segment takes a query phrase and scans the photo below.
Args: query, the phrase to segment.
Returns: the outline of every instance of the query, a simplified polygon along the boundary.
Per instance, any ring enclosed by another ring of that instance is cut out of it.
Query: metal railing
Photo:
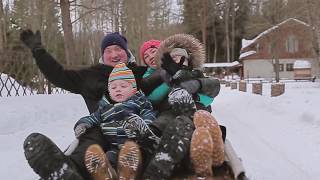
[[[9,52],[4,52],[0,53],[0,97],[21,96],[33,95],[38,94],[55,94],[68,93],[68,91],[55,87],[47,81],[44,77],[40,72],[32,57],[31,53],[27,52],[16,52],[13,51]]]

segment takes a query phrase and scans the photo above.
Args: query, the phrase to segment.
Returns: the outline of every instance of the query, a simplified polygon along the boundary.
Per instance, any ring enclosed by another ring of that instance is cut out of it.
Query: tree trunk
[[[60,0],[60,4],[62,20],[62,24],[64,35],[65,54],[66,56],[67,65],[70,65],[75,64],[76,56],[75,45],[73,36],[72,25],[70,15],[70,4],[69,0]]]
[[[5,25],[6,27],[5,17],[3,9],[3,3],[1,0],[0,5],[0,52],[3,52],[4,50],[5,45],[6,41],[6,30]]]
[[[212,21],[212,33],[214,46],[213,55],[213,63],[216,63],[217,55],[218,44],[217,43],[217,34],[215,24],[216,23],[215,18],[217,13],[216,0],[210,0],[212,9],[213,16]]]
[[[312,27],[313,38],[315,41],[313,42],[314,48],[315,53],[317,57],[317,59],[320,65],[320,26],[319,22],[320,20],[316,13],[314,8],[316,8],[312,1],[313,0],[307,0],[308,16],[310,24],[313,28]]]
[[[225,32],[226,40],[225,38],[226,42],[226,48],[227,62],[230,62],[230,45],[229,30],[229,17],[230,13],[229,15],[230,9],[230,0],[226,0],[225,3],[226,3],[225,6]]]
[[[235,59],[235,13],[236,15],[235,11],[234,0],[231,0],[231,8],[230,8],[232,12],[231,15],[232,15],[231,24],[231,60],[234,61]]]
[[[208,12],[208,5],[207,1],[209,0],[202,0],[202,8],[201,13],[202,11],[200,18],[201,18],[200,22],[201,20],[201,28],[202,36],[202,40],[204,47],[207,47],[207,28]]]

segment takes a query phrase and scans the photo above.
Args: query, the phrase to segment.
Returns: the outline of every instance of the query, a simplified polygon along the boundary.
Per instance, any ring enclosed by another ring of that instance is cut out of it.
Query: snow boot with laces
[[[118,159],[117,167],[119,178],[119,180],[134,180],[138,178],[140,174],[140,172],[142,165],[142,155],[139,146],[135,142],[131,141],[127,141],[121,148]]]
[[[111,165],[105,153],[102,148],[98,145],[97,144],[93,144],[88,147],[85,154],[85,165],[93,180],[114,180],[118,179],[115,171]]]

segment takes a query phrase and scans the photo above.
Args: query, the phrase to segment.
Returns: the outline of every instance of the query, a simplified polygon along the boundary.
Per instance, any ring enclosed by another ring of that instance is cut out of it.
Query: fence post
[[[41,74],[40,70],[38,70],[39,81],[39,85],[37,94],[44,94],[44,90],[45,92],[44,87],[44,77],[42,73]]]
[[[271,97],[279,96],[283,94],[285,91],[285,84],[281,83],[275,83],[277,84],[272,84],[271,87]]]
[[[51,84],[48,80],[47,82],[48,90],[48,94],[52,94]]]
[[[237,82],[231,82],[231,89],[237,89]]]
[[[239,91],[246,92],[247,91],[246,82],[242,80],[242,81],[239,82]]]
[[[258,94],[262,95],[262,83],[252,83],[252,93],[257,94]]]

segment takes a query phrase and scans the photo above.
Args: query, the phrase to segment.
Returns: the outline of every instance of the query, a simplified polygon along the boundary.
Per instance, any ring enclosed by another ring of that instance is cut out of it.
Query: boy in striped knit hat
[[[115,66],[108,80],[108,92],[110,96],[110,100],[103,96],[99,103],[99,107],[97,111],[88,116],[81,118],[76,124],[74,130],[77,138],[84,134],[88,128],[100,126],[102,132],[105,137],[105,147],[101,147],[97,145],[93,145],[88,148],[86,152],[85,163],[89,172],[93,177],[93,179],[112,179],[117,178],[117,174],[113,169],[117,167],[119,173],[119,177],[126,177],[130,176],[130,172],[134,177],[141,161],[141,153],[138,146],[132,141],[125,143],[128,139],[132,139],[136,140],[146,132],[152,136],[151,138],[157,143],[160,139],[149,129],[148,125],[157,118],[151,103],[143,93],[137,89],[136,81],[132,72],[123,62]],[[120,150],[123,151],[129,151],[132,153],[124,152],[125,156],[131,156],[129,157],[122,157]],[[136,127],[138,126],[145,131],[136,131],[132,126]],[[126,168],[132,168],[128,175],[128,169],[123,171]],[[119,151],[120,152],[119,161],[118,160]],[[107,152],[105,156],[104,152]]]

